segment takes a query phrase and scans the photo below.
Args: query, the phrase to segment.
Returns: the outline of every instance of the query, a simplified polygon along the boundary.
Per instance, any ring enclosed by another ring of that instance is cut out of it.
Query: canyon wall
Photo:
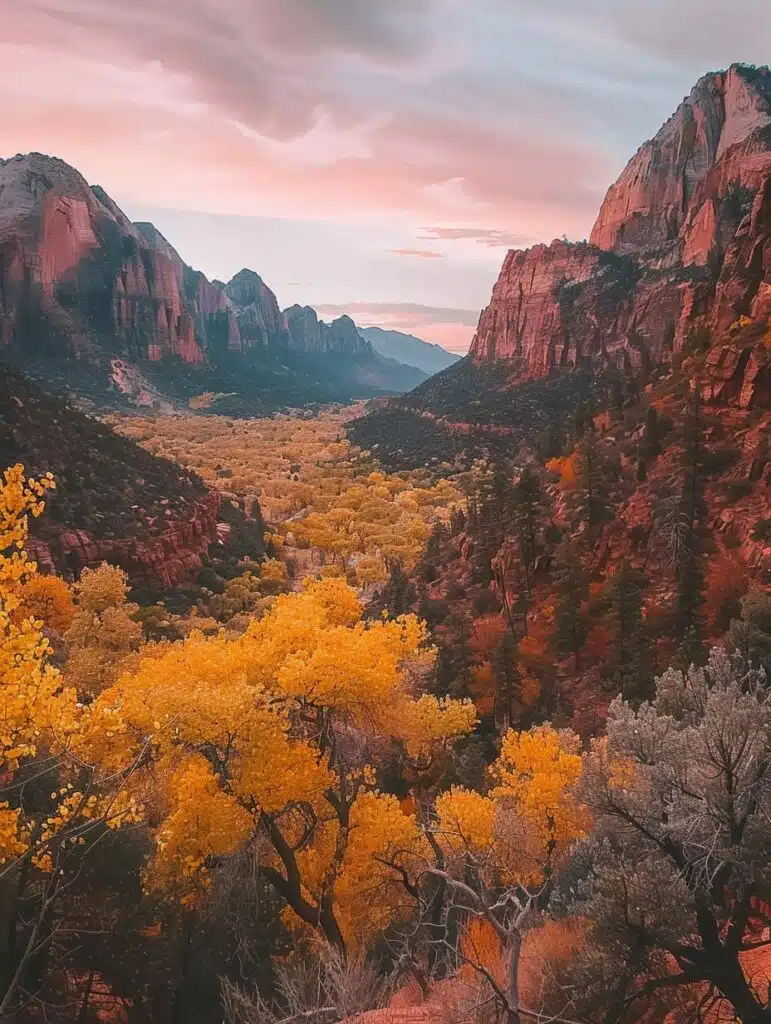
[[[106,347],[113,358],[158,361],[175,355],[191,366],[214,361],[225,352],[282,351],[375,355],[370,345],[359,336],[353,321],[345,316],[326,326],[311,309],[308,330],[290,330],[274,294],[256,272],[244,268],[228,283],[213,282],[188,266],[153,223],[132,223],[100,186],[91,187],[79,173],[61,160],[34,153],[0,161],[0,346],[20,345],[34,355],[83,358],[103,356]]]
[[[769,328],[771,277],[769,195],[771,175],[771,71],[738,66],[703,78],[653,140],[642,146],[607,194],[588,243],[556,242],[508,252],[489,306],[483,311],[470,353],[475,362],[508,360],[522,377],[539,377],[554,369],[608,363],[629,367],[650,366],[669,361],[678,353],[712,344],[704,387],[708,398],[735,398],[744,406],[767,401],[769,385],[768,347],[761,343]]]

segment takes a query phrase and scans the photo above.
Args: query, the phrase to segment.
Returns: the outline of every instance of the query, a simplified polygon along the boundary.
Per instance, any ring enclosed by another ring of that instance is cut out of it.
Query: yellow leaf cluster
[[[477,721],[477,709],[472,701],[441,698],[424,693],[417,700],[409,698],[397,702],[391,707],[388,720],[393,734],[402,740],[409,755],[414,758],[424,757],[472,731]]]
[[[46,628],[63,635],[71,625],[75,612],[71,589],[61,577],[50,575],[46,576],[34,575],[21,586],[19,594],[20,602],[16,617],[18,622],[28,617],[43,622]]]
[[[25,549],[29,516],[42,513],[44,492],[55,485],[50,475],[39,481],[26,478],[21,465],[5,470],[0,487],[0,711],[0,764],[9,782],[23,763],[38,755],[45,756],[49,776],[61,779],[80,765],[70,759],[75,750],[83,751],[92,718],[92,709],[81,702],[75,687],[66,684],[58,670],[49,662],[50,646],[42,630],[47,623],[37,615],[46,608],[28,606],[41,601],[59,612],[66,611],[65,587],[39,584],[35,564],[28,559]],[[35,866],[44,871],[53,867],[50,850],[53,840],[61,833],[75,834],[79,826],[98,817],[117,825],[131,817],[135,821],[139,811],[128,794],[123,794],[119,775],[108,788],[101,788],[98,775],[94,775],[88,795],[73,790],[71,783],[53,792],[46,810],[25,808],[24,814],[9,801],[0,805],[0,860],[29,854]],[[12,785],[8,789],[17,800],[20,790]]]
[[[94,702],[94,716],[112,711],[126,726],[112,736],[108,755],[122,759],[149,754],[153,783],[160,794],[157,854],[149,877],[190,894],[204,884],[210,860],[231,853],[251,837],[263,836],[266,816],[296,853],[306,898],[319,899],[331,892],[341,927],[349,936],[368,937],[388,919],[395,901],[395,879],[377,857],[390,851],[415,848],[418,834],[414,817],[404,813],[397,799],[377,793],[374,771],[355,754],[368,745],[403,744],[418,752],[446,743],[472,727],[476,716],[470,703],[413,696],[415,668],[433,653],[425,650],[426,626],[411,615],[391,621],[362,622],[362,606],[354,590],[341,579],[307,580],[301,592],[279,596],[269,610],[238,636],[192,634],[184,641],[146,652],[135,670],[127,672]],[[352,751],[352,760],[339,759],[337,744]],[[277,871],[283,868],[276,848],[269,860]],[[349,822],[336,808],[349,806]],[[382,900],[367,899],[378,889]]]
[[[418,473],[393,475],[364,471],[372,464],[345,440],[344,425],[360,411],[356,406],[309,417],[282,415],[266,419],[234,421],[216,416],[141,417],[114,421],[119,430],[152,451],[198,471],[207,483],[228,497],[244,499],[248,509],[258,498],[264,517],[271,526],[267,536],[284,558],[301,549],[313,548],[331,561],[337,574],[349,570],[359,585],[372,585],[387,579],[387,560],[400,559],[409,569],[415,564],[435,522],[449,518],[452,508],[463,503],[462,493],[446,480],[431,485]]]
[[[578,738],[568,731],[558,731],[547,725],[524,732],[509,731],[504,738],[499,758],[491,768],[491,775],[497,784],[491,793],[494,799],[505,802],[533,828],[543,849],[559,856],[565,852],[569,844],[584,836],[590,824],[586,809],[573,799],[573,790],[581,775],[582,763]]]
[[[119,568],[103,563],[97,569],[85,569],[76,588],[77,608],[65,637],[69,650],[66,674],[67,681],[80,692],[92,696],[100,692],[114,682],[127,658],[139,649],[142,639],[142,627],[132,616],[137,607],[128,603],[127,598],[129,590],[127,574]]]
[[[487,795],[457,787],[438,797],[435,805],[438,823],[436,836],[448,855],[472,855],[484,877],[497,878],[501,884],[539,885],[548,866],[566,854],[571,844],[586,835],[590,824],[587,811],[572,795],[583,768],[576,736],[544,726],[524,732],[509,731],[504,738],[500,756],[489,771],[495,784]]]
[[[495,838],[496,806],[493,800],[475,791],[453,786],[451,790],[439,796],[436,801],[436,812],[439,824],[439,834],[444,845],[452,852],[467,852],[484,853],[493,846]]]

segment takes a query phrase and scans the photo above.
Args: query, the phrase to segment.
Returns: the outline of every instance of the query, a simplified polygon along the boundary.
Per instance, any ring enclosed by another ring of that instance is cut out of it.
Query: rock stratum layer
[[[609,363],[627,367],[653,366],[706,343],[711,345],[705,391],[713,399],[731,398],[746,406],[770,400],[768,348],[762,342],[768,331],[771,306],[771,71],[739,65],[702,79],[654,139],[642,146],[607,194],[588,243],[554,242],[508,253],[488,307],[483,312],[469,354],[476,363],[509,362],[524,379],[541,376],[554,369]]]

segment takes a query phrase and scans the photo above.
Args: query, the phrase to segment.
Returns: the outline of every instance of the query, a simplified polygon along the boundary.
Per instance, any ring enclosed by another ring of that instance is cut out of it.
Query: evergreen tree
[[[578,447],[576,488],[574,494],[574,508],[579,521],[583,525],[590,544],[595,544],[603,523],[611,517],[611,511],[607,474],[608,468],[599,448],[596,432],[592,429],[588,429]]]
[[[554,636],[557,652],[562,655],[573,655],[576,670],[580,669],[580,657],[588,635],[588,620],[584,605],[588,595],[588,579],[574,546],[565,541],[558,550],[555,573],[555,580],[557,588],[557,599],[555,611],[555,631]]]
[[[521,703],[521,676],[518,663],[517,641],[511,633],[506,632],[493,653],[492,662],[496,680],[496,701],[495,718],[499,729],[502,733],[515,725]]]
[[[738,651],[754,668],[761,668],[765,670],[767,680],[771,683],[771,595],[757,587],[753,587],[741,600],[741,615],[739,619],[733,620],[723,642],[727,652]]]
[[[610,372],[610,378],[608,392],[609,405],[614,418],[618,420],[622,418],[624,405],[624,393],[623,380],[621,374],[617,368],[613,368]]]
[[[449,640],[439,642],[436,669],[436,693],[449,693],[455,697],[468,697],[471,691],[471,675],[474,662],[474,656],[470,645],[471,629],[467,618],[461,614],[451,613],[444,621],[443,626]]]
[[[543,514],[544,494],[540,479],[531,467],[526,467],[522,472],[513,492],[514,508],[514,521],[527,591],[531,595],[534,586],[536,561],[540,550]]]
[[[702,438],[703,428],[700,398],[697,387],[688,400],[685,423],[683,463],[684,473],[683,484],[673,536],[677,589],[675,619],[675,629],[679,647],[679,660],[685,665],[704,661],[704,636],[705,630],[704,607],[706,586],[704,562],[705,524],[706,505],[704,500],[702,470],[703,446]]]
[[[643,601],[643,592],[647,582],[645,576],[624,561],[616,571],[610,585],[611,614],[613,623],[614,643],[612,658],[614,683],[624,698],[635,704],[650,697],[652,685],[652,667],[650,647],[642,617]]]
[[[658,413],[654,406],[650,406],[647,411],[644,429],[640,445],[640,456],[646,459],[652,460],[662,453],[663,449],[661,441],[661,431]]]
[[[384,610],[393,618],[412,612],[417,598],[416,588],[406,572],[400,559],[389,560],[389,577],[385,584],[379,589],[368,611],[379,617]]]

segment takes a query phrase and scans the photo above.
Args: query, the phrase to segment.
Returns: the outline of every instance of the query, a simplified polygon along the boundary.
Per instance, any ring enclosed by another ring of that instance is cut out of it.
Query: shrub
[[[771,541],[771,518],[762,518],[756,522],[752,532],[752,538],[758,541],[767,542]]]

